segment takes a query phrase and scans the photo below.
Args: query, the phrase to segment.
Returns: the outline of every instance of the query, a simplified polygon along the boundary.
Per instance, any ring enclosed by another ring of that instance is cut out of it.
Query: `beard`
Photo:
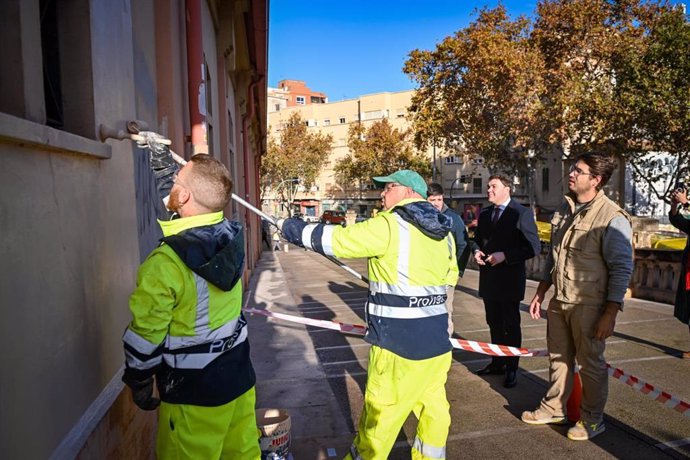
[[[172,212],[179,213],[179,209],[182,205],[179,198],[180,191],[178,186],[178,188],[173,187],[170,192],[169,199],[167,205],[167,209]]]

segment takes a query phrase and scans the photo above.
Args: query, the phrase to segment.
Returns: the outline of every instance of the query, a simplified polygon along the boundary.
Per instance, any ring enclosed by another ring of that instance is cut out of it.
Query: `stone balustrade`
[[[634,253],[635,265],[630,288],[632,297],[673,304],[675,301],[676,291],[679,281],[681,270],[681,259],[682,251],[644,248],[637,248]]]
[[[634,255],[634,270],[629,291],[629,295],[636,298],[672,304],[675,302],[676,291],[681,273],[681,261],[682,251],[645,248],[636,248]],[[527,278],[532,279],[539,279],[543,270],[550,247],[549,243],[542,243],[542,253],[526,262]],[[467,268],[478,269],[478,267],[471,257]]]

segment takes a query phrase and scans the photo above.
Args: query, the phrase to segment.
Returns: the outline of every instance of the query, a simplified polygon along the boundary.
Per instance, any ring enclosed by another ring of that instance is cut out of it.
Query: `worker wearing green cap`
[[[445,445],[450,423],[449,404],[446,397],[445,385],[451,362],[451,344],[448,338],[448,314],[445,306],[447,285],[455,285],[458,277],[454,242],[449,233],[452,221],[426,201],[427,184],[419,174],[410,170],[401,170],[389,175],[373,178],[374,183],[383,188],[381,195],[384,210],[368,220],[346,227],[321,224],[308,225],[300,219],[292,218],[281,222],[283,237],[290,242],[325,255],[343,258],[368,258],[369,292],[366,310],[367,331],[365,340],[371,343],[365,399],[357,435],[346,458],[359,459],[387,458],[399,432],[411,411],[419,420],[416,436],[412,448],[412,459],[445,459]]]

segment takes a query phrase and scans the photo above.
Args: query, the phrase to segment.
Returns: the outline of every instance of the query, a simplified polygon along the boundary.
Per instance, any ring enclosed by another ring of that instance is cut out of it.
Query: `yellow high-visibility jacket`
[[[137,278],[137,287],[131,296],[129,304],[133,318],[123,337],[126,359],[126,372],[136,380],[143,380],[155,374],[161,399],[170,403],[217,406],[230,402],[254,386],[255,374],[250,360],[246,321],[241,315],[242,293],[241,278],[244,260],[244,244],[241,224],[224,220],[222,212],[218,212],[168,221],[159,221],[163,230],[163,243],[152,252],[140,267]]]
[[[345,227],[324,224],[308,225],[302,230],[302,242],[305,247],[327,255],[343,258],[368,258],[369,292],[366,310],[367,330],[365,340],[408,359],[420,360],[438,356],[452,349],[447,332],[448,316],[446,308],[446,286],[455,286],[458,274],[454,242],[450,234],[451,220],[425,201],[420,199],[406,199],[389,210],[380,212],[374,217],[354,225]]]

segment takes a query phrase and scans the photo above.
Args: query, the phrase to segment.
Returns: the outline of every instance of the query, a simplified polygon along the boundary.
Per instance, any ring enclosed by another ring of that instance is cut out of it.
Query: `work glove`
[[[160,399],[153,397],[153,393],[154,377],[152,376],[142,380],[138,380],[125,370],[122,380],[131,390],[134,403],[140,408],[147,411],[155,410],[160,404]]]
[[[150,153],[150,162],[151,168],[155,171],[157,176],[160,176],[170,172],[176,172],[178,167],[171,154],[169,146],[171,141],[157,133],[149,131],[142,131],[138,133],[137,145],[142,148],[148,149]]]
[[[300,247],[304,247],[302,240],[302,232],[307,223],[298,218],[293,217],[286,219],[280,219],[278,222],[278,226],[284,239]]]
[[[160,146],[169,146],[171,143],[171,141],[163,136],[155,132],[151,131],[140,131],[137,135],[133,135],[132,138],[136,140],[137,144],[142,148],[154,148]]]

